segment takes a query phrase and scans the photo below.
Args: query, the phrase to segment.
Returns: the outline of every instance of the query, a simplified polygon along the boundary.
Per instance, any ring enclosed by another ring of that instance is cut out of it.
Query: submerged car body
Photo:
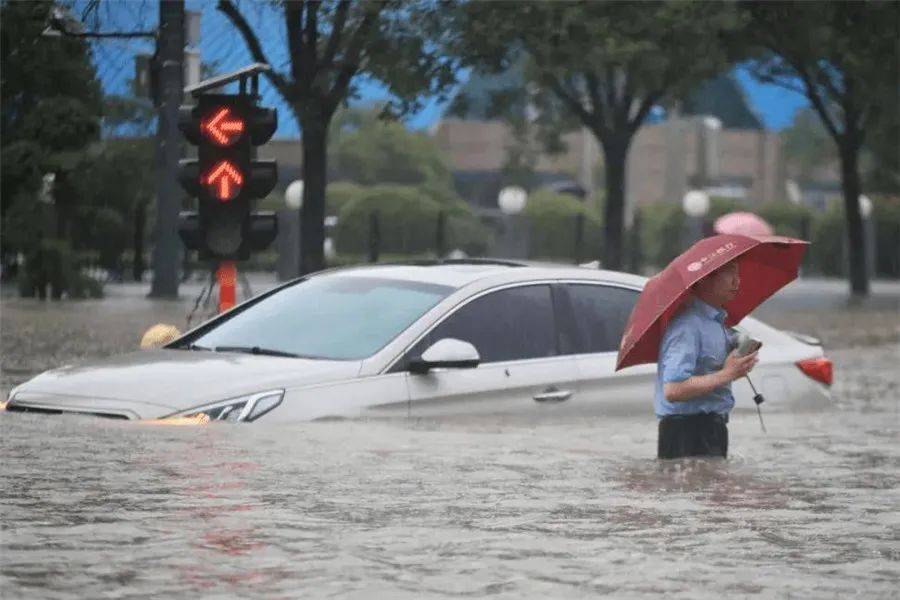
[[[635,275],[571,266],[523,264],[498,261],[437,261],[433,263],[354,267],[321,272],[283,285],[250,300],[200,326],[161,349],[141,351],[48,371],[17,387],[10,395],[7,411],[84,413],[128,419],[156,419],[191,415],[229,421],[291,422],[337,417],[492,415],[518,415],[539,418],[580,414],[651,413],[657,366],[648,363],[614,372],[618,346],[626,320],[646,279]],[[815,340],[782,332],[749,316],[737,327],[764,343],[752,379],[771,407],[818,406],[831,399],[825,379],[815,371],[817,361],[827,361]],[[752,390],[744,379],[733,384],[738,409],[754,408]]]

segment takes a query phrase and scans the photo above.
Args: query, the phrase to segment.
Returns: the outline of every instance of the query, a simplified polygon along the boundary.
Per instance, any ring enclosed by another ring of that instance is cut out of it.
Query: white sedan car
[[[57,414],[68,412],[129,419],[167,419],[185,417],[206,420],[284,422],[340,417],[440,417],[458,415],[520,415],[544,419],[573,414],[652,413],[656,366],[652,364],[613,371],[623,327],[646,280],[635,275],[571,266],[540,265],[498,261],[436,261],[431,263],[367,266],[326,271],[284,284],[244,303],[189,332],[163,349],[141,351],[48,371],[17,387],[10,395],[7,410]],[[766,395],[770,407],[828,403],[831,365],[816,340],[782,332],[748,316],[738,327],[763,342],[759,364],[751,375],[758,390]],[[749,385],[743,379],[733,384],[738,408],[754,409]]]

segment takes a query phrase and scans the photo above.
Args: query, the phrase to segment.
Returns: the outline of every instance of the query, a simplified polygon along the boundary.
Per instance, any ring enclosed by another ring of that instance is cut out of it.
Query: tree
[[[394,96],[385,111],[395,117],[416,108],[423,95],[439,93],[455,80],[455,67],[429,39],[438,32],[437,3],[422,0],[413,3],[396,0],[359,2],[341,1],[283,0],[282,6],[290,57],[289,73],[273,71],[266,74],[269,80],[291,107],[302,131],[304,196],[301,212],[301,273],[308,273],[325,267],[323,252],[328,129],[336,109],[355,95],[356,83],[364,77],[383,82]],[[269,64],[257,34],[231,0],[221,0],[218,6],[242,36],[254,60]]]
[[[3,167],[0,176],[3,197],[2,208],[2,253],[23,252],[28,256],[40,255],[39,248],[51,237],[67,238],[68,224],[77,207],[67,175],[80,161],[85,149],[98,138],[101,109],[101,92],[90,57],[89,47],[83,39],[41,37],[54,2],[45,0],[36,2],[3,2],[0,6],[0,90]],[[47,231],[44,226],[45,207],[38,201],[42,175],[47,173],[56,174],[56,231]],[[67,250],[66,243],[55,243],[60,253]]]
[[[798,110],[790,127],[784,130],[782,135],[784,156],[791,177],[806,180],[814,178],[816,169],[825,166],[834,166],[838,158],[836,150],[831,143],[831,138],[815,111],[809,108]]]
[[[536,103],[545,106],[561,105],[595,135],[605,155],[606,185],[603,262],[607,268],[622,268],[626,162],[631,142],[653,107],[683,94],[689,87],[725,69],[729,63],[727,38],[739,25],[737,13],[730,4],[667,2],[541,2],[525,3],[469,2],[461,8],[453,26],[458,35],[454,47],[465,64],[481,70],[503,70],[523,51],[528,58],[525,75],[541,94],[552,96],[553,102]]]
[[[95,157],[84,163],[80,176],[74,185],[78,198],[80,228],[72,234],[75,247],[88,248],[98,252],[101,266],[116,272],[120,272],[122,255],[129,246],[133,249],[133,279],[140,281],[143,268],[143,244],[147,207],[151,206],[155,193],[155,179],[153,169],[148,167],[153,164],[154,142],[153,138],[108,139],[98,149]]]
[[[841,168],[842,190],[847,227],[850,286],[853,295],[867,295],[869,290],[863,227],[859,206],[861,189],[860,152],[869,134],[882,119],[896,119],[900,68],[897,46],[900,4],[893,2],[841,2],[819,3],[795,2],[745,2],[742,9],[750,16],[749,40],[764,49],[764,54],[754,63],[753,72],[760,80],[798,91],[807,97],[837,147]]]
[[[433,138],[422,132],[412,131],[399,122],[388,122],[375,118],[373,112],[371,117],[360,121],[358,126],[337,136],[330,155],[336,167],[334,171],[338,178],[365,185],[392,183],[415,185],[430,184],[443,186],[449,189],[452,185],[450,173]]]

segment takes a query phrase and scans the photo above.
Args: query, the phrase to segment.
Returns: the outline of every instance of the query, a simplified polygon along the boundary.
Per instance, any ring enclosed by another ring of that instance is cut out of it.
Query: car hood
[[[360,361],[340,361],[277,357],[237,353],[160,349],[135,352],[47,371],[18,387],[11,404],[77,412],[117,413],[133,418],[155,418],[209,403],[267,390],[308,385],[356,377],[360,367]]]

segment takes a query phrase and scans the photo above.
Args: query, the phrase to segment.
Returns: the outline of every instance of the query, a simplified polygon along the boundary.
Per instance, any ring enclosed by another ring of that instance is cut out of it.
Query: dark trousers
[[[658,459],[668,459],[693,456],[716,456],[727,457],[728,440],[727,417],[713,413],[708,414],[684,415],[674,415],[665,417],[659,421],[658,444]]]

